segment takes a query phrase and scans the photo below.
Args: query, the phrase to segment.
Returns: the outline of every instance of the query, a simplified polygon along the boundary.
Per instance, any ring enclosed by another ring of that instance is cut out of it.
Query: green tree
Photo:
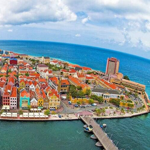
[[[50,115],[50,110],[48,109],[44,111],[45,116],[46,115]]]
[[[123,78],[127,80],[130,80],[128,76],[126,74]]]
[[[94,100],[93,99],[89,99],[89,103],[92,104],[94,103]]]
[[[111,99],[109,102],[117,106],[120,106],[120,99]]]
[[[84,95],[83,91],[78,91],[77,94],[77,96],[81,98],[85,96]]]
[[[12,72],[10,68],[8,71],[8,73],[11,73]]]
[[[78,91],[79,90],[82,90],[82,87],[81,86],[77,86]]]
[[[29,76],[29,73],[25,73],[25,76]]]
[[[27,106],[29,111],[31,109],[31,105],[30,105]]]
[[[90,89],[86,89],[86,90],[85,94],[89,96],[90,96],[91,92],[91,90]]]
[[[20,114],[18,115],[20,115],[24,114],[23,113],[22,109],[21,111],[20,109],[18,113]]]
[[[98,117],[101,113],[101,109],[97,109],[99,108],[95,109],[95,111]]]
[[[103,103],[103,101],[104,101],[102,96],[99,96],[97,99],[99,103]]]
[[[79,101],[76,103],[79,105],[82,103]]]

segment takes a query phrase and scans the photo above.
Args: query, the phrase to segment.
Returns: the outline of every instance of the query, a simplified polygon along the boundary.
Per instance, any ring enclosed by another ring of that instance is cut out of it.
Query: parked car
[[[85,105],[81,105],[80,108],[86,108],[86,106]]]
[[[68,104],[71,105],[72,104],[71,101],[68,101]]]
[[[76,103],[74,106],[75,107],[79,107]]]
[[[92,105],[86,105],[86,107],[90,107]]]
[[[59,115],[57,116],[60,118],[63,116]]]
[[[97,105],[96,103],[94,103],[90,105],[94,106],[98,106]]]

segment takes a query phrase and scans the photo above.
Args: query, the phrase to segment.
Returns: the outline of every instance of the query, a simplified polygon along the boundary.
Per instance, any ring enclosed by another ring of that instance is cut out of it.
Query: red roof
[[[70,68],[69,73],[76,73],[76,70],[75,69],[71,69]]]
[[[69,76],[69,80],[70,80],[75,84],[78,86],[81,86],[82,88],[89,87],[88,85],[84,83],[80,80],[77,78],[75,78],[71,76]]]
[[[54,95],[58,97],[59,99],[59,95],[58,92],[54,89],[53,88],[49,94],[49,98],[50,97]]]
[[[51,77],[50,80],[57,85],[58,85],[58,78],[56,77]]]
[[[13,86],[11,96],[9,97],[17,97],[17,89],[18,88],[14,87]]]
[[[24,96],[29,97],[30,97],[30,93],[28,92],[24,89],[20,92],[21,97],[26,97]]]
[[[61,80],[61,85],[70,85],[70,84],[68,80]]]
[[[93,70],[90,68],[86,67],[82,67],[82,69],[88,71],[89,70]]]

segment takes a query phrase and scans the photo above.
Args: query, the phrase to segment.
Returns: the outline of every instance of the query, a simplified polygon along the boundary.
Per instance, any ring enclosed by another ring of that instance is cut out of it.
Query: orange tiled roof
[[[89,70],[93,70],[90,68],[86,67],[82,67],[82,69],[88,71]]]
[[[70,84],[68,80],[61,80],[61,85],[70,85]]]
[[[49,94],[49,98],[50,97],[54,95],[58,97],[56,98],[59,98],[59,96],[58,92],[54,89],[53,88]]]
[[[17,89],[18,88],[14,87],[12,89],[11,97],[17,97]]]
[[[58,78],[56,77],[51,77],[50,80],[57,85],[58,85]]]
[[[28,92],[24,89],[20,92],[21,97],[26,97],[24,96],[29,97],[30,97],[30,93]]]
[[[75,86],[81,86],[82,88],[89,87],[87,84],[83,83],[82,82],[82,81],[77,78],[70,76],[69,75],[69,80],[70,80],[75,84],[77,85]]]

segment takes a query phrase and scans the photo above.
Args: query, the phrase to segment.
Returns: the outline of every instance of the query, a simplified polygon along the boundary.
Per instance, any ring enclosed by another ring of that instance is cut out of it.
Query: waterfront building
[[[42,88],[41,92],[43,99],[43,108],[44,108],[48,109],[49,107],[49,100],[43,89]]]
[[[107,59],[106,72],[105,71],[106,75],[108,74],[109,75],[113,74],[117,74],[119,70],[119,60],[118,60],[115,58],[109,58]]]
[[[10,97],[10,109],[17,109],[17,87],[13,87],[12,90]]]
[[[38,106],[38,102],[36,98],[32,98],[30,102],[31,107],[33,108],[37,108]]]
[[[30,94],[26,89],[22,89],[20,92],[20,108],[25,109],[27,109],[28,105],[30,105]]]
[[[93,90],[92,88],[92,93],[93,95],[102,96],[104,101],[109,101],[111,99],[120,99],[122,97],[124,100],[125,95],[124,95],[118,90],[113,90],[105,88],[94,88]]]
[[[140,94],[143,94],[141,93],[145,92],[145,85],[135,82],[129,80],[123,79],[122,78],[121,83],[122,85],[126,86],[129,90],[137,92]]]
[[[37,70],[40,74],[41,71],[48,70],[49,69],[47,65],[43,64],[38,64],[37,66]]]
[[[37,108],[38,106],[38,100],[37,100],[35,91],[30,90],[30,104],[32,108]]]
[[[8,108],[9,110],[10,108],[10,95],[12,90],[12,86],[11,85],[7,85],[4,87],[4,91],[2,97],[2,104],[3,106]]]
[[[35,90],[35,91],[38,103],[38,107],[43,108],[43,106],[44,102],[43,97],[39,88],[37,86]]]
[[[56,109],[60,107],[60,97],[58,93],[55,89],[52,89],[51,91],[47,93],[47,96],[49,100],[49,108],[52,109]]]

